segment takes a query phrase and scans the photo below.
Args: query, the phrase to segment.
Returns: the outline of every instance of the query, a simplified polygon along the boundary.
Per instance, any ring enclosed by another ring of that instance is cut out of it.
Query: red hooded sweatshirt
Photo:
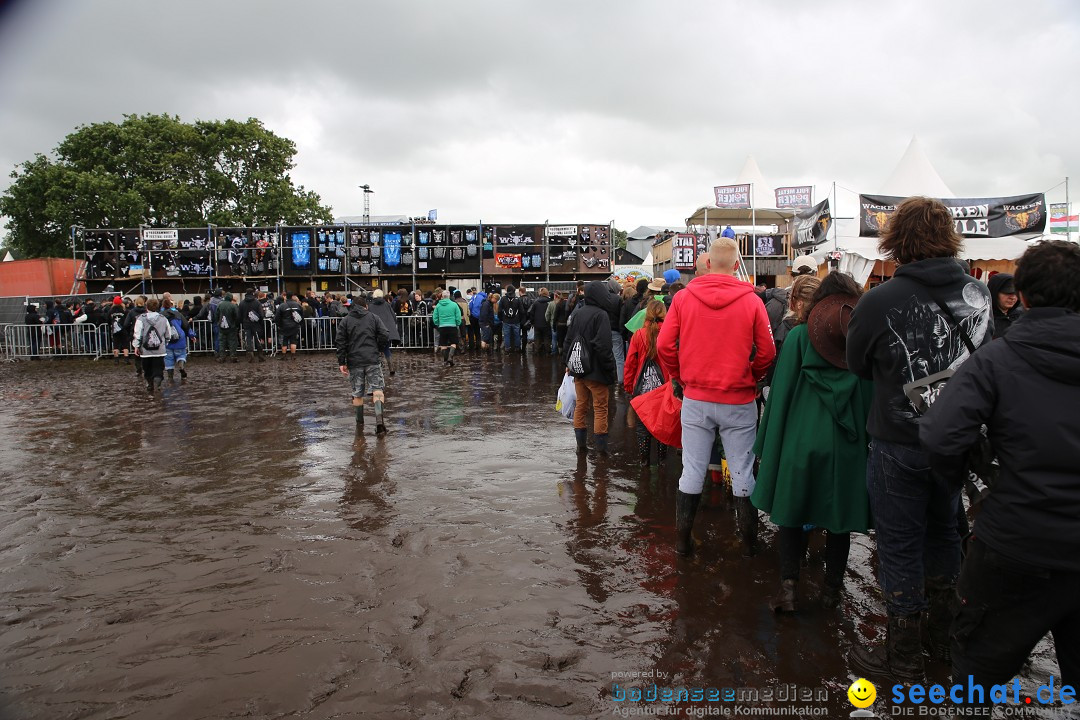
[[[752,286],[729,275],[715,273],[694,278],[685,289],[674,296],[657,341],[658,356],[666,377],[677,380],[683,386],[685,396],[698,401],[728,404],[745,404],[753,401],[756,394],[756,381],[764,376],[775,356],[775,347],[765,306],[756,295]]]

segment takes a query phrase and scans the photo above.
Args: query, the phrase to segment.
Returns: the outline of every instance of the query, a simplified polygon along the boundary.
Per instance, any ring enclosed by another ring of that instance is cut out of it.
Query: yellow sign
[[[848,698],[852,705],[860,709],[864,709],[873,704],[876,698],[876,689],[874,685],[867,680],[860,678],[853,683],[849,688],[848,693]]]

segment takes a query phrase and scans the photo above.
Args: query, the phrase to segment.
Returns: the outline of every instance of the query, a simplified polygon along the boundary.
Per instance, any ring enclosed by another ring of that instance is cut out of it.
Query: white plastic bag
[[[576,404],[576,391],[574,377],[566,374],[557,394],[556,410],[561,414],[568,419],[572,419]]]

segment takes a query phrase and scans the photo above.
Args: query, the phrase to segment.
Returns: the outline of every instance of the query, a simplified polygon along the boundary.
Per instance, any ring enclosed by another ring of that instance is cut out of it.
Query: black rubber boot
[[[675,553],[681,556],[689,556],[693,550],[692,527],[700,499],[702,494],[687,494],[677,489],[676,496],[676,538]]]
[[[793,613],[797,611],[797,598],[796,594],[797,586],[797,580],[791,579],[783,579],[781,585],[781,589],[771,604],[773,611],[783,613]]]
[[[926,621],[926,629],[924,645],[932,659],[947,663],[951,662],[950,643],[950,633],[952,621],[958,604],[954,586],[935,586],[931,583],[927,583],[927,593],[929,604],[929,608]]]
[[[608,435],[606,434],[597,434],[594,436],[596,449],[600,454],[606,455],[608,452]]]
[[[578,452],[587,452],[587,429],[579,429],[575,428],[574,432],[576,441],[576,448]]]
[[[848,657],[850,669],[857,675],[886,683],[925,683],[925,677],[921,638],[921,614],[906,616],[896,615],[889,613],[886,643],[869,646],[854,645]]]
[[[180,375],[182,379],[187,378],[186,365],[186,361],[182,360],[177,362],[177,369],[179,369]]]
[[[826,609],[834,609],[840,605],[842,585],[833,585],[826,579],[821,592],[821,604]]]
[[[364,423],[364,409],[362,404],[354,406],[355,411],[356,423],[358,426],[362,426]]]
[[[168,369],[167,371],[167,375],[170,382],[174,381],[174,369]]]
[[[758,511],[752,504],[749,497],[735,497],[734,502],[736,511],[737,529],[743,545],[743,557],[750,557],[756,554],[757,550],[758,520]]]
[[[248,363],[251,364],[255,363],[256,361],[255,362],[254,352],[249,350],[246,354],[248,355]]]
[[[456,348],[452,346],[448,350],[448,362],[451,367],[455,366],[454,357]]]

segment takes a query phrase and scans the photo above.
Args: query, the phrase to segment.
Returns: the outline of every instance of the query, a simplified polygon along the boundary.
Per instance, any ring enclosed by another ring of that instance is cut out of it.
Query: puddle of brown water
[[[616,404],[610,459],[576,457],[570,425],[553,411],[559,372],[548,358],[463,359],[449,372],[423,354],[406,355],[388,387],[387,437],[376,440],[370,414],[365,434],[357,438],[344,380],[327,354],[252,366],[193,361],[189,382],[166,388],[164,399],[145,399],[130,367],[78,361],[0,367],[0,573],[1,583],[0,685],[11,716],[22,718],[340,718],[363,717],[523,718],[611,716],[613,673],[662,672],[667,686],[827,688],[829,717],[847,715],[845,650],[880,629],[882,618],[871,568],[870,540],[855,540],[842,610],[827,613],[814,600],[821,577],[821,550],[815,546],[801,586],[802,614],[777,618],[765,605],[778,584],[773,550],[742,560],[722,492],[705,500],[694,529],[702,544],[693,560],[677,560],[672,550],[678,455],[654,472],[636,467],[624,399]],[[1041,684],[1057,668],[1046,642],[1023,675]],[[932,668],[932,680],[945,680],[945,668]]]

